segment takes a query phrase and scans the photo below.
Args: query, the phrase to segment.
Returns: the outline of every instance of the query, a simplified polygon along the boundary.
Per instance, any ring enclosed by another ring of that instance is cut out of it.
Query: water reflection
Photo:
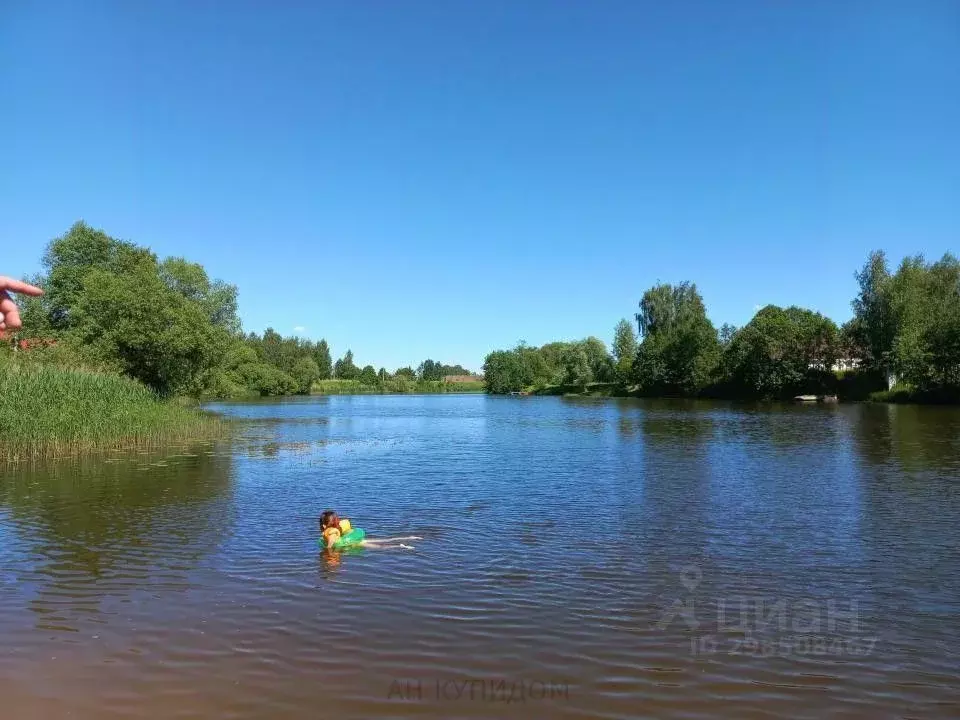
[[[28,607],[35,615],[38,628],[77,631],[81,625],[137,592],[185,591],[189,586],[189,574],[206,554],[212,551],[231,525],[230,484],[231,454],[204,444],[173,454],[147,454],[54,464],[19,470],[0,483],[0,537],[4,538],[6,570],[20,586],[30,588]]]
[[[861,459],[865,475],[863,532],[870,586],[875,589],[874,604],[879,620],[885,624],[894,657],[915,664],[921,661],[907,650],[911,633],[922,633],[925,625],[955,619],[960,612],[960,580],[956,572],[956,558],[960,558],[960,538],[953,530],[960,525],[960,416],[953,408],[881,405],[861,405],[851,428],[853,446]],[[945,622],[939,643],[955,647],[960,643],[960,631],[953,623]],[[892,612],[881,608],[900,608]]]
[[[394,397],[310,399],[222,406],[244,421],[233,443],[182,454],[19,474],[0,483],[0,626],[7,652],[0,653],[0,688],[10,717],[148,718],[159,717],[308,717],[320,708],[349,717],[545,717],[560,718],[709,717],[952,716],[960,642],[960,497],[957,490],[960,412],[875,406],[818,407],[552,398]],[[762,658],[729,641],[746,633],[719,629],[718,600],[728,603],[727,627],[740,624],[739,609],[756,599],[794,609],[803,601],[856,609],[862,636],[878,638],[871,654],[837,656],[801,650]],[[496,704],[428,696],[438,680],[570,681],[570,696],[557,703]],[[365,549],[331,554],[317,546],[317,514],[332,505],[373,536],[422,535],[414,551]],[[423,680],[424,702],[413,703],[387,697],[394,679]],[[717,633],[718,650],[708,655],[691,652],[690,640]],[[678,603],[694,611],[662,626],[664,612]]]
[[[707,460],[718,429],[718,417],[708,408],[702,412],[691,412],[690,400],[647,402],[640,420],[643,448],[643,473],[642,516],[637,518],[640,524],[645,550],[648,555],[647,570],[662,581],[659,591],[674,585],[682,568],[693,564],[704,570],[709,558],[706,551],[709,540],[711,503],[711,467]]]
[[[960,472],[960,414],[953,408],[882,404],[861,404],[849,412],[853,416],[847,427],[855,440],[857,449],[864,460],[875,467],[893,463],[903,470],[911,473],[929,471]]]

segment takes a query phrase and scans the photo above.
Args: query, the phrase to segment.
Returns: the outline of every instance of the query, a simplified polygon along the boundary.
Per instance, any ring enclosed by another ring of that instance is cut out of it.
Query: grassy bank
[[[215,417],[177,402],[160,400],[147,388],[138,382],[116,375],[37,364],[0,360],[0,464],[72,455],[98,450],[150,446],[214,435],[222,431],[222,422]]]
[[[446,383],[442,381],[420,380],[408,380],[404,378],[393,378],[374,384],[366,384],[358,380],[333,379],[316,381],[312,389],[312,394],[385,394],[418,393],[431,394],[475,392],[479,393],[484,391],[484,382]]]

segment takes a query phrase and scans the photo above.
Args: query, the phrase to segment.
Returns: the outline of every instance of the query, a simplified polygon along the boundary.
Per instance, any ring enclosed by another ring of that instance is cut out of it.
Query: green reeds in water
[[[99,450],[157,446],[162,444],[212,436],[223,432],[223,422],[216,417],[174,401],[161,400],[149,389],[136,381],[117,375],[45,365],[0,360],[0,463],[9,463],[80,454]]]

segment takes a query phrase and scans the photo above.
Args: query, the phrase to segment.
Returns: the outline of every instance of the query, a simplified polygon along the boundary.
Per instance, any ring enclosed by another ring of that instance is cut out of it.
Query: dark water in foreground
[[[0,488],[0,714],[4,718],[454,718],[959,717],[960,709],[960,414],[958,409],[870,406],[743,408],[723,405],[465,396],[361,396],[218,407],[245,419],[233,440],[175,451],[4,473]],[[333,559],[316,551],[316,514],[333,505],[373,536],[420,535],[414,549],[364,550]]]

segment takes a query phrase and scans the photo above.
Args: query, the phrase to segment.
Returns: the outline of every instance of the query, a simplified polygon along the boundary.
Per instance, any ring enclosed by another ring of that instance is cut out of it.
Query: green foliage
[[[335,365],[334,374],[336,378],[341,379],[349,380],[358,378],[360,371],[354,363],[352,351],[348,349],[344,357],[338,360]]]
[[[407,375],[395,375],[384,380],[377,379],[376,383],[368,384],[358,379],[350,380],[334,379],[317,381],[313,388],[313,392],[319,394],[362,394],[425,393],[452,393],[481,392],[485,389],[482,382],[449,383],[441,381],[411,380]]]
[[[613,346],[613,358],[617,378],[621,382],[628,382],[632,376],[632,369],[638,346],[636,333],[631,323],[625,318],[619,321],[615,328]]]
[[[737,328],[733,325],[729,323],[724,323],[719,330],[719,342],[722,349],[726,349],[729,345],[737,331]]]
[[[493,394],[502,394],[519,391],[532,382],[533,376],[525,363],[523,355],[519,350],[507,351],[493,351],[487,355],[483,367],[486,384],[487,392]]]
[[[57,336],[57,330],[54,326],[51,304],[48,292],[41,296],[19,295],[17,300],[24,329],[17,333],[18,337],[27,338],[53,338]],[[40,275],[36,275],[24,279],[29,283],[45,289],[47,282],[46,276]]]
[[[261,396],[279,396],[292,394],[298,392],[299,388],[297,381],[288,374],[272,365],[261,363],[246,365],[241,368],[245,386]]]
[[[675,286],[665,284],[657,285],[644,293],[636,319],[643,339],[638,349],[633,368],[634,380],[645,393],[693,395],[708,384],[718,364],[720,350],[716,330],[706,315],[705,307],[695,285],[685,282]]]
[[[740,396],[779,397],[797,394],[812,388],[805,387],[807,383],[814,380],[810,370],[828,371],[836,360],[838,330],[832,321],[818,313],[795,307],[784,309],[771,304],[759,311],[749,323],[734,334],[724,352],[723,365],[729,379]]]
[[[512,350],[489,353],[484,364],[484,373],[487,393],[500,394],[520,391],[530,387],[543,388],[564,383],[581,387],[592,382],[605,382],[613,379],[615,374],[613,362],[602,341],[592,336],[581,341],[569,343],[551,343],[539,348],[520,343]]]
[[[864,368],[836,373],[835,392],[841,401],[861,401],[870,399],[873,393],[883,391],[886,387],[886,376],[882,372],[875,369]]]
[[[581,397],[626,397],[630,394],[622,383],[618,382],[598,383],[594,382],[583,386],[578,384],[574,385],[559,384],[535,389],[530,392],[534,395],[551,396],[565,396],[569,395]]]
[[[85,451],[155,445],[163,442],[193,440],[221,432],[221,423],[213,417],[171,401],[162,401],[141,383],[116,375],[60,367],[35,361],[27,362],[0,358],[0,462],[12,462],[76,454]]]
[[[608,352],[604,343],[598,338],[592,336],[570,345],[578,351],[582,350],[586,357],[590,372],[591,382],[609,382],[615,379],[615,369],[613,360]]]
[[[211,324],[232,334],[240,333],[240,322],[237,312],[237,288],[218,280],[211,281],[203,267],[195,263],[191,263],[180,257],[172,257],[164,260],[159,266],[159,275],[164,284],[190,302],[200,306],[204,311]]]
[[[42,260],[47,273],[37,279],[47,292],[44,297],[28,301],[23,311],[27,325],[19,336],[59,340],[59,344],[70,348],[80,364],[114,369],[139,380],[163,396],[178,393],[200,394],[214,376],[212,370],[239,326],[236,311],[236,288],[219,281],[211,281],[201,266],[174,257],[161,262],[147,249],[114,238],[81,222],[50,243]]]
[[[537,360],[533,364],[537,372],[534,384],[542,386],[561,383],[563,379],[563,371],[565,360],[570,344],[566,342],[552,342],[544,345],[537,349],[527,350],[528,361],[535,354]]]
[[[868,367],[892,372],[918,396],[951,397],[960,387],[960,262],[949,253],[935,263],[928,265],[921,256],[905,258],[894,275],[889,274],[884,253],[874,252],[858,276],[861,291],[853,304],[855,316],[844,330],[850,344],[861,347]]]
[[[316,382],[330,378],[334,371],[328,342],[282,336],[270,327],[262,335],[242,333],[237,310],[237,288],[209,277],[204,267],[178,256],[159,260],[149,249],[116,239],[80,221],[49,244],[43,258],[45,274],[30,279],[46,290],[45,296],[20,298],[25,328],[0,348],[0,354],[14,358],[13,346],[27,348],[32,364],[121,373],[142,382],[160,396],[183,395],[214,397],[268,396],[310,392]],[[384,385],[391,381],[384,369],[378,374],[370,365],[361,372],[354,364],[351,351],[335,367],[338,378],[361,379],[367,384]],[[462,367],[435,364],[428,375],[468,374]]]
[[[466,369],[459,365],[446,365],[428,358],[417,367],[416,376],[423,380],[434,380],[438,381],[449,375],[470,375],[471,373]]]
[[[899,384],[888,390],[882,390],[871,393],[869,397],[870,401],[902,404],[911,403],[938,404],[960,404],[960,386],[943,387],[936,389],[922,390],[906,384]]]
[[[369,385],[377,385],[380,380],[376,370],[370,365],[366,365],[360,372],[358,378],[361,383]]]
[[[426,359],[417,369],[417,377],[424,380],[438,380],[442,378],[440,364],[430,359]]]
[[[265,362],[277,368],[292,367],[293,355],[292,349],[288,344],[286,347],[282,336],[271,327],[267,327],[261,339],[254,333],[248,338],[248,342],[257,350],[260,358]]]
[[[644,293],[636,318],[642,340],[638,346],[630,324],[622,319],[615,328],[612,359],[596,337],[576,342],[552,342],[537,348],[521,342],[515,349],[490,352],[484,364],[487,393],[502,393],[531,390],[539,394],[586,393],[622,394],[635,392],[648,395],[703,395],[712,397],[781,398],[799,394],[837,394],[843,399],[881,398],[894,401],[954,402],[960,400],[960,261],[949,253],[932,265],[919,256],[906,258],[894,274],[890,274],[884,253],[875,251],[856,275],[860,290],[853,304],[855,315],[842,329],[819,313],[796,307],[766,306],[742,329],[725,323],[718,334],[706,315],[704,304],[693,283],[659,284]],[[833,371],[839,358],[853,360],[858,370],[838,374]],[[902,383],[894,393],[875,394],[893,375]],[[628,390],[629,381],[638,386]]]
[[[326,340],[322,339],[314,346],[313,358],[318,368],[319,375],[319,379],[328,379],[332,377],[333,369],[330,350]]]
[[[70,311],[71,332],[99,358],[116,361],[124,373],[142,382],[161,394],[197,393],[196,380],[202,371],[212,365],[228,338],[226,332],[211,324],[202,307],[167,287],[161,280],[152,261],[145,260],[120,276],[98,268],[85,274],[81,291]]]
[[[593,381],[594,377],[586,351],[583,346],[574,346],[569,348],[565,356],[564,371],[564,376],[563,380],[565,384],[583,388]]]
[[[960,263],[949,253],[936,263],[928,265],[919,257],[905,259],[890,281],[887,292],[896,323],[896,331],[892,352],[894,370],[902,381],[922,391],[936,391],[960,387]]]
[[[876,251],[871,254],[863,268],[855,275],[860,289],[858,295],[852,303],[855,315],[853,319],[845,328],[845,335],[848,339],[848,345],[858,348],[863,359],[868,366],[884,370],[889,367],[891,350],[896,333],[896,322],[890,300],[890,276],[884,251]]]
[[[253,359],[246,362],[261,364],[285,375],[292,380],[294,389],[290,392],[308,393],[315,381],[330,375],[330,354],[326,341],[322,340],[315,344],[308,340],[297,337],[283,337],[272,328],[267,328],[262,337],[253,332],[243,338],[243,344],[254,353]],[[290,386],[286,378],[273,372],[267,372],[262,369],[247,368],[243,374],[246,390],[256,394],[269,395],[285,394],[280,389]]]
[[[309,394],[313,385],[320,377],[319,369],[315,360],[310,357],[303,357],[295,362],[291,372],[291,376],[297,385],[296,392],[303,394]]]
[[[151,263],[156,267],[156,257],[148,250],[124,241],[116,240],[100,230],[95,230],[82,221],[74,224],[66,234],[53,240],[48,246],[42,261],[47,273],[42,285],[46,292],[44,302],[49,310],[49,322],[55,329],[68,329],[71,323],[71,311],[80,300],[84,290],[85,277],[94,270],[121,276],[136,267]]]

